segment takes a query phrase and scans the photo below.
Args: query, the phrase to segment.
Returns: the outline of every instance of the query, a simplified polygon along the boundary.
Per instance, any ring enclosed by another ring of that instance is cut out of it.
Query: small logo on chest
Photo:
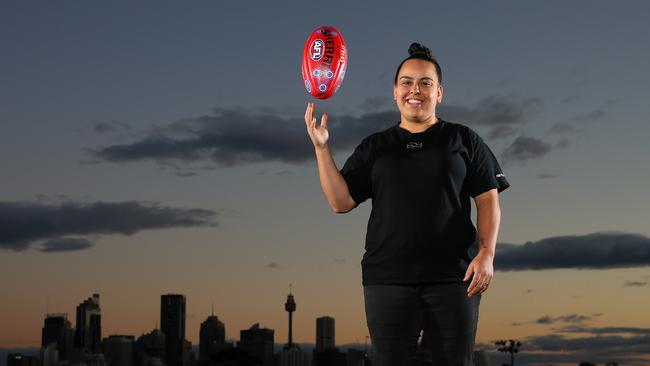
[[[406,146],[407,149],[418,148],[422,148],[422,142],[408,142]]]

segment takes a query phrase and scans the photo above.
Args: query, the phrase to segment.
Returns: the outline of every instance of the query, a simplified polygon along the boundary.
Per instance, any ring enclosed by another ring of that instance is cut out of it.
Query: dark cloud
[[[525,165],[528,161],[542,158],[552,150],[552,145],[541,140],[533,137],[519,136],[507,147],[503,153],[503,159],[504,163],[515,162]]]
[[[538,270],[564,268],[591,269],[618,268],[638,267],[650,265],[650,239],[642,235],[612,232],[602,232],[585,235],[551,237],[534,242],[529,242],[523,245],[501,244],[497,245],[497,254],[495,258],[495,269],[503,271],[524,270]]]
[[[113,145],[90,152],[93,156],[101,160],[113,162],[124,162],[144,160],[153,160],[160,163],[172,160],[187,162],[210,160],[222,167],[254,162],[277,161],[288,163],[301,163],[313,159],[313,149],[305,129],[304,118],[286,118],[274,113],[249,113],[242,109],[218,109],[213,116],[205,116],[190,120],[178,121],[151,133],[146,138],[127,144]],[[389,127],[399,122],[399,115],[395,112],[368,113],[360,117],[346,116],[329,116],[329,125],[331,140],[332,150],[352,150],[363,138],[372,133]],[[317,114],[319,122],[321,115]]]
[[[642,287],[647,285],[648,284],[647,282],[633,281],[626,281],[623,287]]]
[[[74,202],[46,203],[38,202],[0,202],[0,249],[25,250],[40,242],[44,246],[43,251],[78,250],[87,248],[93,244],[82,238],[71,239],[67,236],[90,235],[109,235],[114,234],[131,235],[146,229],[156,229],[176,227],[216,226],[216,212],[202,209],[182,209],[162,206],[156,203],[146,203],[131,201],[114,203],[100,202]]]
[[[439,109],[440,114],[443,118],[452,120],[465,121],[474,125],[481,125],[491,127],[517,125],[526,123],[530,117],[542,103],[541,98],[535,97],[523,99],[513,95],[503,97],[497,96],[487,97],[481,100],[473,107],[468,107],[456,105],[448,105],[444,103],[440,104]]]
[[[274,269],[279,267],[279,265],[278,264],[274,262],[271,262],[264,266],[267,268],[269,268]]]
[[[560,175],[555,174],[551,174],[541,173],[543,174],[538,174],[537,177],[539,179],[553,179],[559,177]]]
[[[575,314],[568,315],[555,317],[553,317],[546,315],[541,317],[535,320],[535,323],[540,324],[552,324],[558,322],[578,323],[587,321],[592,319],[591,317],[583,315]]]
[[[589,333],[595,335],[606,335],[611,334],[626,335],[630,335],[634,334],[639,335],[650,335],[650,328],[630,327],[589,327],[578,325],[570,325],[565,327],[553,330],[556,332],[561,333]]]
[[[153,128],[142,137],[127,143],[121,143],[87,150],[92,160],[118,163],[151,160],[168,169],[175,170],[190,163],[209,161],[220,167],[228,167],[249,163],[274,161],[295,164],[300,164],[313,159],[313,150],[306,131],[303,117],[289,117],[281,111],[270,108],[216,108],[214,114],[179,120],[164,126]],[[534,107],[542,102],[537,98],[523,99],[510,96],[485,98],[472,107],[441,104],[439,114],[443,119],[470,125],[486,126],[494,129],[489,134],[493,139],[512,135],[514,131],[512,125],[525,123]],[[351,151],[364,137],[397,124],[400,118],[397,110],[385,111],[366,113],[358,117],[347,114],[336,115],[329,113],[330,144],[334,152],[344,150]],[[359,108],[367,111],[381,109],[381,105],[391,105],[391,100],[383,97],[374,97],[364,101]],[[316,117],[319,124],[322,113],[316,110]],[[101,131],[109,129],[109,125],[102,125]]]
[[[80,250],[87,249],[93,246],[93,243],[86,239],[82,238],[56,238],[47,240],[42,243],[43,248],[39,250],[46,252],[74,251]]]
[[[636,357],[647,355],[650,351],[650,333],[646,332],[634,336],[604,335],[598,334],[591,336],[571,338],[556,334],[530,337],[523,340],[519,352],[538,352],[551,353],[544,356],[540,355],[535,355],[547,361],[561,362],[580,361],[588,360],[595,363],[604,363],[616,361],[621,364],[642,365],[646,363]],[[555,352],[559,354],[551,354]]]

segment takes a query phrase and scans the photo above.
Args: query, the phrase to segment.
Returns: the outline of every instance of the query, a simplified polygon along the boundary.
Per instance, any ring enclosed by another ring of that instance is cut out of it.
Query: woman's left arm
[[[497,189],[495,188],[481,194],[474,198],[477,209],[478,253],[470,263],[467,270],[463,281],[473,278],[468,288],[468,296],[472,296],[486,291],[493,277],[493,262],[495,254],[496,243],[500,221],[500,209]]]

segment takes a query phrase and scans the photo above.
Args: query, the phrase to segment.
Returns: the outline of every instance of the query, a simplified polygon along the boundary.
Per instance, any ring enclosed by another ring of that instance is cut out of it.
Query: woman
[[[487,290],[493,276],[493,262],[500,219],[498,192],[510,187],[496,159],[488,147],[474,131],[464,125],[441,120],[436,113],[436,105],[441,102],[443,93],[441,68],[426,47],[414,42],[409,48],[409,56],[398,66],[393,89],[394,99],[400,112],[400,122],[390,128],[366,137],[357,147],[340,172],[334,163],[328,144],[327,115],[323,113],[320,126],[316,125],[313,102],[308,104],[305,116],[307,130],[315,149],[321,185],[330,207],[337,213],[348,212],[367,199],[372,198],[372,210],[368,224],[362,267],[366,317],[374,352],[375,364],[381,366],[413,365],[419,336],[422,331],[434,365],[473,365],[473,351],[481,294]],[[477,230],[472,223],[470,197],[474,199],[477,209]]]

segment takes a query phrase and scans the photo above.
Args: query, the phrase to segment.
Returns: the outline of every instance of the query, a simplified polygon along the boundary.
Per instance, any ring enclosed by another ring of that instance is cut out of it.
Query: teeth
[[[410,104],[421,104],[422,102],[422,101],[410,99],[406,101]]]

